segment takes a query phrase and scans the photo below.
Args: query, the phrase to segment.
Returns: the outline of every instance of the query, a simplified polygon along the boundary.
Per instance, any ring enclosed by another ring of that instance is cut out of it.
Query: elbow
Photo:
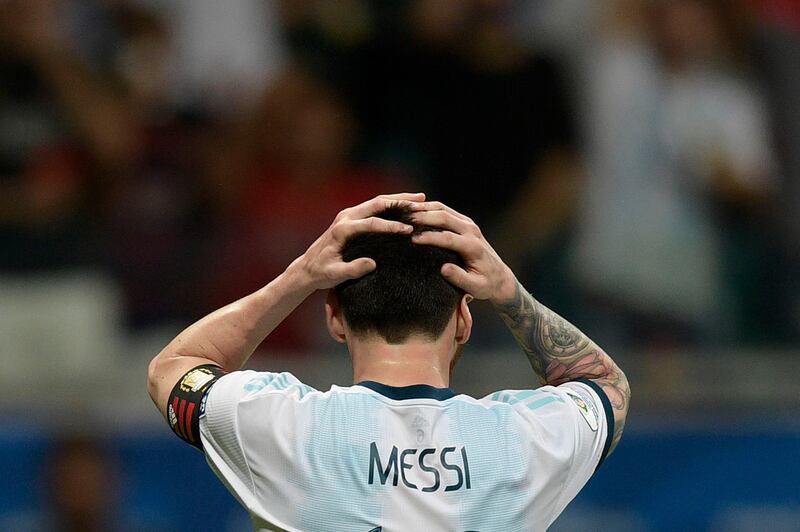
[[[614,378],[612,382],[619,395],[618,403],[612,406],[621,411],[625,414],[626,416],[629,408],[631,396],[631,390],[629,382],[624,372],[620,368]]]
[[[158,383],[163,378],[160,371],[161,365],[160,354],[151,360],[148,366],[147,373],[147,386],[148,392],[151,398],[156,402],[159,388]]]
[[[620,388],[624,390],[625,395],[628,401],[630,400],[631,394],[630,384],[628,379],[625,373],[620,369],[618,369],[618,377],[620,384]]]

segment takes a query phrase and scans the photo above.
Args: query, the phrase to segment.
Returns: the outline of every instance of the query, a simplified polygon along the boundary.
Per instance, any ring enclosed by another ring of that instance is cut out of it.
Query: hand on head
[[[344,245],[350,237],[357,233],[376,232],[411,234],[414,228],[410,225],[400,222],[382,219],[374,215],[394,206],[408,206],[413,212],[413,220],[416,224],[437,228],[439,231],[423,231],[410,237],[415,244],[436,246],[458,252],[464,260],[465,268],[449,263],[443,265],[441,273],[451,283],[477,299],[497,301],[512,298],[517,283],[513,273],[486,240],[477,225],[468,217],[439,202],[426,202],[424,193],[400,193],[380,196],[340,212],[330,227],[315,241],[301,258],[313,285],[317,289],[330,288],[348,280],[361,277],[376,269],[375,260],[364,257],[345,263],[341,253]]]
[[[440,229],[440,231],[427,231],[412,235],[412,240],[415,244],[436,246],[456,251],[465,261],[465,268],[449,263],[442,266],[442,274],[447,280],[475,298],[481,300],[501,301],[513,297],[516,286],[516,279],[510,268],[506,265],[484,237],[476,224],[470,218],[439,202],[415,202],[410,205],[414,211],[413,222]]]
[[[410,234],[413,230],[412,226],[399,222],[382,219],[374,215],[390,207],[400,205],[408,205],[424,201],[425,197],[424,193],[398,193],[400,194],[382,195],[350,208],[345,209],[338,214],[331,225],[309,248],[300,259],[313,287],[317,289],[331,288],[345,281],[362,277],[376,268],[375,260],[366,257],[347,262],[343,260],[341,253],[344,245],[351,236],[358,233],[369,232],[403,233]]]

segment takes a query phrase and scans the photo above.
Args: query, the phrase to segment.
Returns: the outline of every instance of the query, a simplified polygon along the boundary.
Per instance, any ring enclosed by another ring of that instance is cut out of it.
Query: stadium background
[[[472,216],[536,297],[573,320],[618,359],[633,384],[633,407],[623,443],[557,522],[553,530],[800,530],[800,384],[800,286],[797,281],[800,258],[800,2],[791,0],[101,0],[1,0],[0,10],[0,530],[247,530],[246,516],[208,470],[201,455],[172,436],[145,394],[146,363],[178,330],[205,312],[269,281],[322,231],[339,209],[386,191],[423,190]],[[291,370],[312,384],[350,383],[346,354],[325,336],[320,298],[313,298],[268,339],[249,366]],[[455,389],[475,394],[534,383],[533,374],[496,317],[476,304],[476,332],[455,375]]]

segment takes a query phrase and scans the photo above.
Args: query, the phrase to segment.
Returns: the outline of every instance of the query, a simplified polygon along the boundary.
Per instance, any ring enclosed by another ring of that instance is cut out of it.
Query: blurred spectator
[[[495,247],[529,287],[550,304],[564,308],[568,298],[563,271],[563,256],[580,179],[572,96],[565,81],[562,64],[542,49],[533,51],[520,45],[513,34],[514,2],[505,1],[455,0],[410,0],[394,18],[382,17],[378,20],[390,20],[394,31],[380,31],[361,54],[361,83],[354,99],[376,145],[371,148],[376,157],[400,162],[423,178],[430,196],[443,201],[475,218]],[[474,342],[494,344],[506,336],[499,321],[490,316],[477,316],[482,323],[496,325],[499,330],[484,328],[473,338]]]
[[[800,281],[797,274],[800,270],[800,216],[796,216],[800,209],[800,152],[797,148],[797,141],[800,137],[800,76],[800,3],[796,0],[751,0],[761,19],[756,27],[755,60],[759,73],[763,78],[773,120],[778,160],[781,166],[783,181],[778,206],[774,211],[774,220],[778,229],[773,236],[779,238],[783,248],[781,258],[784,262],[782,275],[773,277],[772,283],[777,285],[772,303],[788,306],[788,332],[793,341],[800,337]],[[770,314],[767,308],[764,315]]]
[[[142,532],[162,530],[158,523],[161,516],[153,515],[147,517],[147,522],[142,521],[123,500],[125,485],[122,470],[115,454],[100,440],[94,437],[79,435],[63,436],[54,441],[44,459],[41,483],[45,503],[33,522],[18,523],[16,530],[44,530],[56,532],[116,532],[135,531]]]
[[[170,95],[177,103],[208,106],[216,113],[250,112],[260,96],[282,69],[286,61],[284,47],[278,25],[277,2],[258,0],[174,0],[164,4],[163,12],[172,31],[175,46],[169,57],[175,92]]]
[[[385,175],[370,168],[353,164],[350,155],[357,133],[354,121],[349,111],[329,88],[305,72],[296,69],[287,71],[274,85],[266,96],[261,111],[243,124],[237,125],[238,133],[225,135],[226,145],[210,151],[214,195],[223,211],[222,243],[208,287],[211,294],[210,308],[218,307],[262,286],[275,277],[330,225],[339,210],[379,194],[408,188],[402,179]],[[266,341],[267,347],[291,350],[316,348],[326,336],[322,327],[322,302],[319,296],[309,300],[290,316]]]
[[[4,43],[0,73],[7,80],[0,95],[0,149],[2,168],[0,175],[0,242],[4,269],[25,270],[108,265],[124,285],[131,322],[138,324],[185,318],[191,305],[190,273],[182,266],[191,261],[192,242],[198,241],[197,210],[200,180],[193,179],[187,124],[167,103],[169,38],[161,21],[152,13],[125,1],[73,3],[60,0],[9,1],[0,5],[0,37]],[[96,52],[88,54],[74,34],[92,36]]]
[[[156,532],[174,528],[168,528],[163,524],[170,521],[157,513],[137,511],[135,503],[126,498],[131,487],[130,478],[124,474],[117,453],[109,448],[104,441],[88,436],[62,436],[49,441],[38,476],[37,504],[34,511],[8,515],[0,514],[0,525],[5,530],[17,532],[39,531],[58,532]],[[26,483],[25,479],[13,478],[13,484]],[[26,475],[37,476],[37,472],[25,471]],[[151,490],[149,483],[146,489]]]
[[[577,185],[574,127],[570,96],[564,85],[559,65],[545,54],[531,54],[515,42],[511,31],[512,3],[507,1],[455,0],[419,0],[396,2],[349,0],[347,13],[324,8],[325,2],[310,0],[282,1],[283,24],[292,49],[306,65],[333,82],[353,108],[364,129],[368,145],[362,146],[359,154],[386,167],[399,167],[423,179],[431,195],[467,212],[489,231],[511,262],[521,263],[526,252],[538,251],[565,225]]]
[[[137,0],[5,0],[0,11],[0,271],[26,272],[91,266],[109,268],[124,290],[129,323],[137,327],[178,323],[267,281],[329,223],[339,206],[391,189],[408,188],[408,179],[387,176],[414,176],[415,186],[473,216],[526,283],[546,302],[571,311],[573,271],[598,310],[591,321],[624,339],[724,338],[765,343],[787,338],[794,304],[796,328],[800,326],[800,292],[795,273],[800,266],[796,210],[800,180],[794,142],[800,133],[796,101],[798,24],[793,1],[747,0],[763,18],[756,27],[741,0],[618,1],[586,7],[574,0],[529,3],[510,0],[348,0],[332,3],[325,0],[141,2]],[[588,112],[578,116],[565,66],[577,64],[578,50],[586,51]],[[588,184],[583,185],[578,120],[588,122]],[[600,35],[582,31],[599,12],[612,14]],[[275,344],[298,347],[306,344],[288,325]],[[578,212],[580,220],[572,271],[565,266]],[[778,189],[781,208],[766,216],[762,208]],[[307,70],[284,68],[289,60]],[[769,90],[761,93],[757,74]]]
[[[118,104],[119,96],[107,79],[97,75],[77,54],[63,22],[66,6],[58,0],[11,0],[0,3],[0,247],[0,266],[6,270],[60,268],[86,263],[92,194],[91,158],[107,161],[119,158],[127,143],[116,126],[129,120],[129,116]]]
[[[379,4],[369,0],[342,0],[334,3],[324,0],[278,0],[277,5],[281,26],[288,47],[295,61],[301,63],[321,77],[341,90],[348,80],[358,75],[359,61],[358,55],[360,48],[377,37],[379,13],[383,11],[397,9],[385,2]]]
[[[93,440],[82,438],[74,438],[56,442],[47,461],[44,483],[50,505],[46,525],[40,529],[68,532],[101,532],[123,530],[119,523],[115,523],[119,501],[117,500],[118,490],[115,467],[106,452]]]
[[[198,109],[177,107],[170,98],[170,59],[173,53],[173,42],[166,23],[157,13],[128,2],[115,2],[108,12],[109,23],[116,31],[115,73],[126,96],[122,105],[134,117],[117,128],[126,129],[127,145],[123,155],[104,168],[102,219],[106,263],[121,282],[126,296],[128,323],[137,327],[184,321],[195,315],[200,298],[196,293],[198,282],[196,265],[200,259],[205,234],[208,230],[209,212],[203,185],[200,150],[202,140],[213,128],[213,122]]]
[[[514,1],[511,6],[513,15],[509,23],[516,38],[522,43],[557,54],[561,60],[569,62],[578,60],[588,46],[592,45],[593,25],[607,0],[599,2],[587,2],[583,0],[537,0],[536,2]]]
[[[757,231],[759,202],[773,193],[776,174],[765,103],[747,63],[748,17],[738,3],[704,0],[642,2],[629,0],[611,3],[601,41],[589,63],[589,181],[584,192],[579,236],[574,265],[581,283],[604,310],[593,317],[595,323],[605,321],[622,343],[637,339],[647,345],[731,339],[742,310],[741,289],[752,281],[752,263],[735,272],[742,256],[759,256],[751,231]]]
[[[411,20],[414,41],[410,50],[401,52],[407,60],[397,82],[400,92],[396,94],[409,116],[414,108],[420,116],[416,125],[417,140],[430,164],[431,189],[436,196],[469,214],[485,227],[498,248],[511,263],[521,266],[527,253],[538,252],[563,228],[572,210],[578,175],[575,162],[576,142],[571,100],[559,64],[543,53],[531,54],[513,42],[507,23],[509,2],[456,1],[445,7],[437,1],[419,0],[412,5]]]

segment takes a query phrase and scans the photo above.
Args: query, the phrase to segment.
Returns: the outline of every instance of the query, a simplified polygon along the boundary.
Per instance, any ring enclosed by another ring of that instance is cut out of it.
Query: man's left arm
[[[351,235],[361,232],[382,232],[409,233],[414,229],[410,225],[378,218],[373,215],[391,206],[424,200],[424,194],[396,194],[380,196],[340,212],[330,227],[297,259],[280,275],[261,289],[206,316],[183,331],[162,350],[151,362],[148,369],[148,392],[163,415],[175,426],[168,414],[170,394],[184,375],[198,366],[217,366],[208,374],[234,371],[241,368],[257,347],[303,300],[317,290],[329,288],[347,280],[361,277],[375,268],[375,262],[367,257],[344,263],[341,253],[342,246]],[[207,377],[185,383],[187,393],[201,389]]]

